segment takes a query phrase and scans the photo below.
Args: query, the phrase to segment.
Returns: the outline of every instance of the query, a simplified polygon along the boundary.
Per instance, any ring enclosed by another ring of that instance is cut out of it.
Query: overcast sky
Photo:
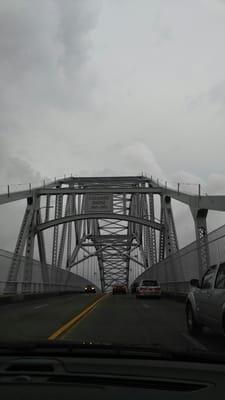
[[[212,193],[225,193],[225,178],[224,159],[225,135],[225,2],[220,0],[0,0],[0,184],[37,182],[46,177],[55,177],[71,173],[78,175],[138,174],[142,172],[168,182],[201,183],[203,192]],[[13,238],[21,218],[14,206],[13,211],[0,211],[1,219],[9,231],[0,232],[0,247],[11,249],[14,245]],[[186,228],[186,216],[180,206],[176,211],[183,243],[190,238],[191,227]],[[197,186],[183,185],[184,190],[197,191]],[[209,219],[209,225],[212,229],[220,219]]]

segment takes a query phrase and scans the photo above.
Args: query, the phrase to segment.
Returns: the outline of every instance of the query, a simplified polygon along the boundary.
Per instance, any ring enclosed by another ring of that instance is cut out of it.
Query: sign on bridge
[[[112,213],[113,211],[113,198],[112,193],[87,193],[85,199],[85,209],[86,213]]]

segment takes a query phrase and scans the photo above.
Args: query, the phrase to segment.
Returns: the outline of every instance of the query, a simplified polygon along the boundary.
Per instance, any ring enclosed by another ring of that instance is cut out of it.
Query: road
[[[0,341],[4,341],[37,340],[46,340],[55,331],[69,320],[75,315],[80,313],[82,309],[89,305],[98,295],[75,294],[73,295],[68,295],[44,298],[38,300],[21,302],[4,305],[0,305]]]
[[[75,318],[75,323],[55,340],[64,340],[80,342],[110,343],[133,344],[158,347],[183,351],[194,349],[225,352],[225,338],[221,335],[214,333],[207,329],[197,338],[192,338],[187,332],[185,320],[184,303],[178,302],[164,298],[159,299],[138,299],[133,295],[119,296],[106,295],[81,319],[77,323],[77,316],[91,304],[98,299],[100,295],[76,294],[42,299],[5,305],[0,305],[0,341],[44,340],[49,338],[69,321]]]

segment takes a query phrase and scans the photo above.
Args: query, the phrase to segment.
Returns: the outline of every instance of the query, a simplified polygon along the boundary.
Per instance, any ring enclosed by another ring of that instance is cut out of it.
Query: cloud
[[[44,175],[55,176],[71,173],[82,175],[134,175],[142,173],[173,186],[178,180],[181,185],[180,189],[192,193],[197,193],[199,182],[204,193],[224,193],[223,175],[216,172],[223,170],[224,128],[224,118],[215,118],[215,110],[224,110],[224,55],[222,41],[224,34],[224,20],[221,8],[215,9],[208,5],[204,8],[192,0],[193,6],[185,8],[176,3],[167,7],[164,1],[152,2],[145,0],[143,8],[128,1],[121,2],[82,0],[39,0],[1,0],[0,5],[0,158],[0,183],[27,183],[41,180]],[[183,237],[187,238],[187,219],[181,206],[175,206]],[[9,244],[15,243],[14,220],[9,212],[9,225],[12,235],[7,235]],[[183,106],[185,97],[191,113],[186,113]],[[208,112],[211,106],[213,112]]]
[[[4,140],[0,137],[0,184],[7,185],[5,184],[16,185],[22,185],[23,183],[27,185],[30,183],[37,185],[38,183],[40,186],[42,179],[41,174],[35,170],[24,160],[16,156],[10,154],[10,150]]]
[[[91,94],[95,85],[95,78],[89,67],[89,53],[91,49],[90,34],[96,23],[99,10],[99,1],[94,3],[90,0],[67,0],[66,4],[58,0],[41,0],[37,2],[28,0],[3,0],[0,4],[0,73],[1,77],[0,86],[0,137],[3,137],[11,155],[20,152],[22,157],[32,163],[37,164],[37,168],[41,168],[43,161],[50,155],[49,148],[60,153],[62,136],[68,133],[68,121],[77,113],[89,109],[92,102]]]
[[[0,130],[0,192],[5,191],[8,183],[11,190],[25,189],[29,183],[40,184],[44,175],[48,175],[52,164],[51,157],[58,163],[60,153],[65,142],[63,135],[69,115],[88,109],[91,101],[91,94],[95,80],[88,66],[91,47],[89,32],[95,27],[99,10],[100,2],[88,0],[68,0],[64,3],[60,0],[42,0],[38,1],[24,0],[1,0],[0,5]],[[0,246],[10,250],[14,248],[25,205],[23,201],[23,206],[16,204],[0,206],[0,213],[1,225],[5,228],[0,230]],[[65,170],[61,157],[60,167]]]
[[[214,173],[209,175],[207,183],[207,190],[208,194],[214,194],[221,195],[225,195],[225,174]]]
[[[223,80],[212,85],[206,90],[202,91],[195,95],[186,96],[185,103],[186,101],[186,106],[189,111],[202,110],[213,106],[219,115],[223,116],[223,114],[225,106],[225,81]]]
[[[66,5],[58,0],[42,0],[38,2],[26,0],[1,2],[0,9],[0,37],[1,71],[3,91],[1,97],[7,108],[10,102],[11,106],[19,105],[28,107],[30,100],[32,105],[44,106],[49,105],[53,106],[62,105],[68,95],[70,95],[70,102],[77,104],[82,96],[81,88],[85,89],[85,78],[83,70],[85,63],[88,59],[88,52],[90,48],[90,42],[88,38],[88,33],[94,26],[97,7],[93,7],[92,2],[88,0],[67,1]]]
[[[145,174],[161,179],[163,179],[164,175],[162,170],[155,157],[151,150],[146,144],[139,141],[136,141],[119,149],[119,156],[122,161],[122,164],[126,170],[133,171],[133,173],[138,173],[142,172]]]
[[[154,154],[147,144],[141,141],[135,140],[127,144],[121,141],[102,148],[100,152],[96,151],[95,168],[83,168],[78,171],[78,176],[100,176],[137,175],[144,174],[156,180],[157,178],[165,183],[165,175]]]

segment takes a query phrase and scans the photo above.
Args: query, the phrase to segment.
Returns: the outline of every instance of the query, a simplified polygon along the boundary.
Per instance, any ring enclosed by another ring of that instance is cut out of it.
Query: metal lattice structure
[[[116,282],[124,283],[128,285],[131,261],[141,265],[144,270],[151,267],[165,258],[174,254],[178,251],[178,242],[172,208],[172,198],[188,205],[192,212],[196,228],[196,236],[199,241],[199,270],[203,273],[209,262],[206,219],[208,209],[225,209],[225,202],[223,196],[212,196],[202,197],[189,195],[163,187],[151,179],[144,176],[122,177],[73,177],[56,180],[45,186],[27,191],[14,193],[11,197],[6,195],[0,195],[0,204],[27,198],[27,205],[15,249],[14,256],[8,276],[6,293],[17,279],[20,267],[20,257],[25,255],[27,261],[23,273],[24,288],[29,288],[32,276],[32,262],[36,243],[42,268],[42,277],[44,282],[48,282],[49,278],[45,267],[50,248],[52,268],[62,268],[70,271],[76,266],[90,259],[97,259],[102,291],[107,291]],[[46,240],[45,232],[52,231],[51,242]],[[134,251],[138,249],[142,258],[138,260],[134,257]],[[157,211],[160,218],[155,217]]]

